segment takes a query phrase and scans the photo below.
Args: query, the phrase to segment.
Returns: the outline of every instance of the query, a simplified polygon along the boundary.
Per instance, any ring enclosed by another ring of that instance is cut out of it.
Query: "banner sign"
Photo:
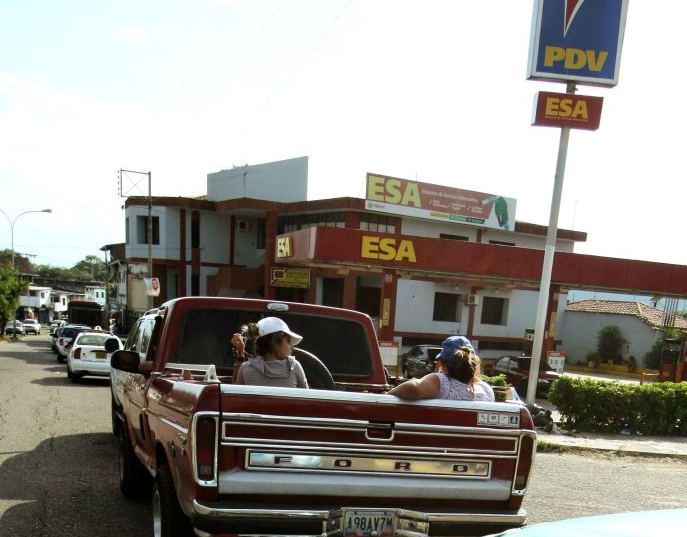
[[[366,201],[365,208],[370,211],[376,211],[399,215],[416,217],[455,223],[467,224],[510,231],[514,229],[515,221],[516,199],[501,196],[453,188],[367,173]]]
[[[629,0],[535,0],[531,35],[528,70],[528,79],[565,82],[569,81],[587,85],[614,86],[618,83],[619,67]]]
[[[532,125],[539,126],[566,127],[588,130],[598,130],[603,102],[603,97],[584,96],[564,93],[538,92],[535,96]]]
[[[150,296],[155,297],[159,296],[160,292],[160,283],[158,278],[144,278],[146,289],[146,295]]]
[[[310,269],[281,268],[273,267],[271,276],[271,284],[276,287],[302,288],[306,289],[310,287]]]

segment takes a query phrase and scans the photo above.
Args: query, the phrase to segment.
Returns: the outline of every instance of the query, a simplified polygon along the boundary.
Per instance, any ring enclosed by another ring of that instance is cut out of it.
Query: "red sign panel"
[[[535,98],[533,118],[532,125],[539,126],[565,127],[588,130],[598,130],[603,102],[603,97],[584,96],[564,93],[538,92]]]

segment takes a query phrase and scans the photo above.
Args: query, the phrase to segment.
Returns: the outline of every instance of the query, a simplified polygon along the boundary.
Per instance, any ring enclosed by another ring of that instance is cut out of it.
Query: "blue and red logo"
[[[594,85],[617,85],[619,66],[627,9],[628,0],[536,0],[528,74],[528,78],[558,81],[572,81]]]

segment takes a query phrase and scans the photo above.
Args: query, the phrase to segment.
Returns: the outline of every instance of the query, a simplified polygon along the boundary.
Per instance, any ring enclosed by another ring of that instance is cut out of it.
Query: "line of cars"
[[[27,319],[23,320],[13,320],[6,323],[4,329],[4,335],[23,335],[32,334],[36,335],[40,334],[42,327],[38,320],[34,319]]]
[[[70,324],[65,324],[57,327],[52,335],[52,350],[56,353],[58,362],[67,364],[67,376],[73,383],[77,383],[85,375],[91,376],[110,377],[110,360],[112,352],[123,348],[122,341],[109,330],[104,330],[99,327],[94,328],[86,325]]]

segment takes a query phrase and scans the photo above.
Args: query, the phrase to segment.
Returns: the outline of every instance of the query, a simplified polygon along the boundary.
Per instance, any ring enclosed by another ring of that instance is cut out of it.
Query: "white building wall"
[[[467,305],[465,301],[470,289],[464,286],[421,281],[399,279],[397,287],[395,329],[400,332],[441,333],[447,336],[457,334],[466,334],[468,330],[468,319],[474,309],[474,317],[472,334],[479,352],[479,337],[523,338],[526,330],[535,328],[539,292],[522,290],[511,290],[503,288],[488,288],[477,292],[478,304],[474,306]],[[434,297],[436,292],[462,294],[460,322],[433,321]],[[489,296],[507,300],[507,314],[504,325],[483,324],[481,320],[484,297]],[[567,294],[562,293],[560,297],[557,312],[557,319],[561,319],[565,308]],[[480,351],[480,355],[484,358],[500,357],[504,352],[497,350]]]
[[[621,355],[625,360],[632,354],[636,359],[639,366],[643,365],[642,357],[650,351],[660,332],[653,329],[634,315],[604,314],[567,311],[561,318],[557,335],[562,341],[561,350],[566,351],[566,361],[570,363],[579,363],[586,364],[586,353],[597,351],[598,335],[602,328],[609,325],[618,327],[628,343],[622,349]]]
[[[248,198],[282,202],[306,201],[307,194],[308,156],[280,161],[250,166],[245,166],[213,173],[207,174],[207,192],[209,201],[220,201],[233,199]]]
[[[445,234],[463,237],[467,237],[469,242],[476,242],[479,229],[483,230],[482,243],[493,241],[513,243],[518,247],[537,249],[544,249],[546,238],[542,236],[530,235],[494,229],[485,229],[475,226],[459,223],[452,224],[443,222],[404,217],[401,222],[401,233],[405,235],[432,238],[439,238],[441,234]],[[558,239],[556,243],[556,251],[574,252],[574,241]]]
[[[179,210],[175,208],[153,207],[152,217],[159,217],[159,244],[152,244],[152,259],[160,258],[179,259],[178,241],[172,242],[168,248],[168,236],[178,238],[178,218]],[[143,239],[145,235],[141,234],[139,243],[138,222],[139,217],[148,218],[148,208],[141,206],[126,207],[125,217],[128,221],[128,237],[126,237],[125,254],[127,258],[138,257],[148,259],[148,245]],[[174,220],[176,215],[176,223]]]
[[[234,262],[237,265],[245,266],[249,268],[255,268],[265,264],[265,249],[257,249],[257,219],[245,218],[245,221],[248,222],[248,229],[242,230],[238,228],[235,232],[235,239]]]
[[[470,290],[466,287],[460,287],[456,291],[455,286],[446,284],[437,284],[430,282],[399,279],[397,286],[395,327],[396,331],[404,331],[453,334],[462,334],[466,332],[467,328],[468,313],[467,308],[463,303],[461,314],[461,321],[457,323],[453,322],[433,321],[434,297],[436,291],[466,295]]]
[[[215,263],[228,264],[230,259],[230,228],[231,220],[229,215],[204,211],[200,211],[200,253],[201,263]],[[191,233],[191,211],[186,211],[189,219],[186,227],[188,235],[186,242],[189,247],[187,259],[190,259]]]

